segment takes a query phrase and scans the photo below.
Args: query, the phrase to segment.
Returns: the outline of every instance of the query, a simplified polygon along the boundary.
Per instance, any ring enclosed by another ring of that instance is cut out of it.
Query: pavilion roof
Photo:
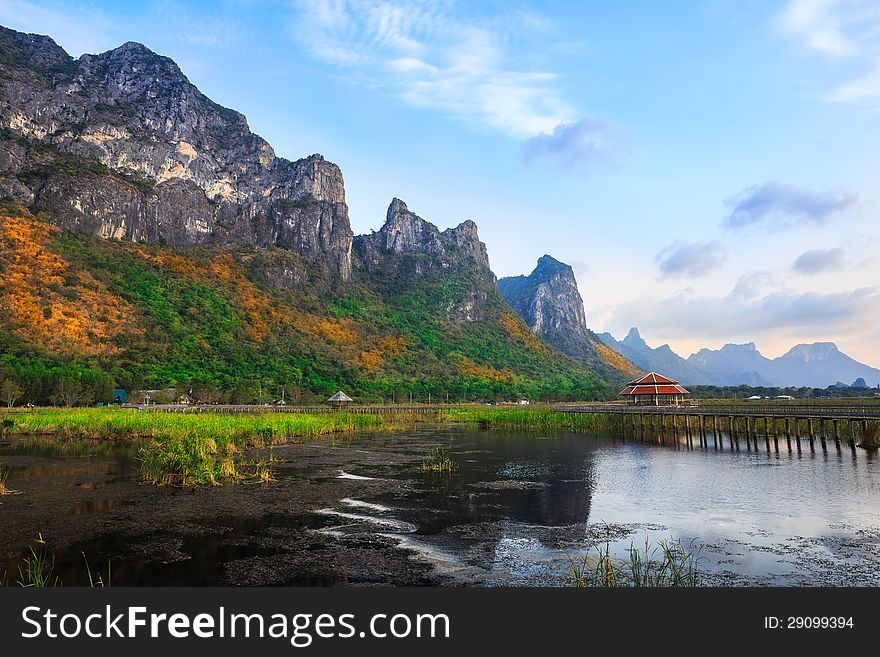
[[[678,382],[663,376],[655,372],[650,372],[642,377],[631,382],[622,390],[617,394],[622,395],[633,395],[637,396],[646,395],[674,395],[689,394],[689,391],[678,384]]]

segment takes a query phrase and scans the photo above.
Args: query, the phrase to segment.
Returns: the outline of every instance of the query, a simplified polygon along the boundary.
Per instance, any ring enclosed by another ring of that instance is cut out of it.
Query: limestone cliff
[[[0,29],[0,193],[36,211],[44,210],[57,225],[100,236],[183,247],[199,244],[245,244],[280,247],[299,254],[330,278],[346,281],[351,277],[351,233],[341,170],[318,154],[293,162],[277,157],[269,144],[249,130],[245,116],[214,103],[191,84],[173,61],[158,55],[139,43],[127,43],[106,53],[73,59],[49,38]]]
[[[447,271],[455,273],[465,288],[462,298],[448,310],[450,319],[459,322],[474,322],[485,317],[486,306],[492,296],[497,296],[496,278],[489,268],[489,261],[485,244],[480,241],[476,224],[469,220],[441,232],[436,226],[409,210],[404,202],[396,198],[389,205],[385,222],[380,230],[369,235],[357,236],[354,240],[354,248],[358,261],[368,277],[381,278],[398,285],[403,283],[405,278],[439,274]]]
[[[501,278],[498,283],[502,296],[529,326],[532,330],[564,353],[609,375],[624,378],[637,374],[638,368],[608,348],[587,326],[584,306],[572,268],[548,255],[544,255],[539,259],[535,268],[529,275]]]

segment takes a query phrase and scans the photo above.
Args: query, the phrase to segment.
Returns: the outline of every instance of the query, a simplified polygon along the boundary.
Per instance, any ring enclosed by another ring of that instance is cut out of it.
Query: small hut
[[[354,400],[345,393],[341,391],[339,391],[326,401],[334,408],[341,408],[345,406]]]
[[[678,405],[689,392],[675,381],[654,372],[650,372],[642,377],[631,382],[618,394],[628,399],[632,399],[632,403],[658,406],[671,404]]]

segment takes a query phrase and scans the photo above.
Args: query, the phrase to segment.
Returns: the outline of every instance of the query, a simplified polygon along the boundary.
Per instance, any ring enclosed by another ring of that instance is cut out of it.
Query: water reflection
[[[337,584],[365,582],[424,583],[411,559],[421,560],[463,583],[508,584],[564,584],[568,555],[583,554],[608,523],[615,551],[621,555],[631,543],[668,538],[700,542],[713,583],[790,584],[880,584],[880,463],[875,454],[828,446],[787,450],[783,439],[778,453],[759,436],[751,444],[722,435],[717,448],[711,433],[704,447],[669,432],[641,435],[522,435],[422,426],[406,434],[366,436],[351,442],[297,447],[278,468],[278,481],[268,488],[234,487],[188,493],[135,485],[136,462],[132,450],[82,446],[57,449],[39,442],[0,444],[0,457],[35,457],[12,467],[17,487],[31,488],[27,501],[36,519],[58,482],[80,492],[66,507],[69,522],[90,518],[103,522],[90,539],[58,547],[57,569],[66,585],[83,583],[82,552],[94,563],[113,562],[113,581],[118,585],[207,585],[220,583]],[[450,476],[420,472],[421,459],[438,445],[449,449],[459,468]],[[272,509],[237,515],[236,506],[258,494]],[[165,505],[175,506],[175,523],[150,524]],[[223,514],[206,510],[204,500],[222,498]],[[308,489],[310,503],[301,502]]]

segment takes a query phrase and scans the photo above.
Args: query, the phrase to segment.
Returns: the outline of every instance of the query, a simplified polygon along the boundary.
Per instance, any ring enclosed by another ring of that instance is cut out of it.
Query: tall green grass
[[[113,408],[61,409],[52,408],[17,414],[15,432],[21,434],[46,434],[63,437],[124,441],[186,437],[196,435],[215,438],[221,437],[261,445],[278,444],[299,437],[311,437],[341,432],[350,433],[401,427],[412,418],[403,413],[377,415],[340,412],[334,413],[278,413],[272,412],[244,414],[208,413],[170,413]]]
[[[610,533],[606,533],[605,543],[595,546],[596,555],[588,553],[579,561],[571,560],[570,568],[571,582],[575,587],[586,588],[649,587],[653,588],[668,587],[696,587],[700,585],[700,548],[691,545],[689,550],[678,541],[661,540],[657,546],[652,546],[646,535],[644,548],[642,552],[631,543],[627,559],[614,558],[611,553]]]
[[[421,468],[422,472],[431,472],[444,474],[451,474],[457,467],[457,463],[452,459],[449,451],[446,448],[438,447],[433,449],[431,455],[423,461]]]
[[[271,455],[262,451],[274,445],[331,434],[352,435],[363,432],[399,429],[412,424],[414,416],[404,413],[391,413],[379,415],[340,412],[311,414],[269,412],[246,414],[208,413],[170,413],[111,408],[94,409],[40,409],[17,416],[16,433],[35,437],[49,437],[53,442],[74,444],[83,440],[139,444],[138,455],[144,480],[155,485],[195,486],[252,481],[265,483],[272,482]]]
[[[527,432],[534,431],[568,430],[578,432],[590,432],[612,428],[619,423],[619,418],[605,414],[581,413],[566,413],[546,408],[527,408],[471,407],[469,408],[456,408],[443,411],[442,418],[450,422],[474,424],[486,429],[502,429]]]
[[[64,584],[58,576],[53,576],[55,565],[54,555],[40,533],[39,533],[37,538],[28,548],[28,553],[23,559],[18,569],[19,574],[16,583],[19,587],[28,588],[60,587]],[[108,560],[106,576],[99,570],[93,572],[84,552],[81,552],[84,562],[85,571],[89,582],[89,586],[93,588],[110,587],[111,567]],[[4,577],[0,581],[0,587],[9,586],[8,574],[4,573]]]

